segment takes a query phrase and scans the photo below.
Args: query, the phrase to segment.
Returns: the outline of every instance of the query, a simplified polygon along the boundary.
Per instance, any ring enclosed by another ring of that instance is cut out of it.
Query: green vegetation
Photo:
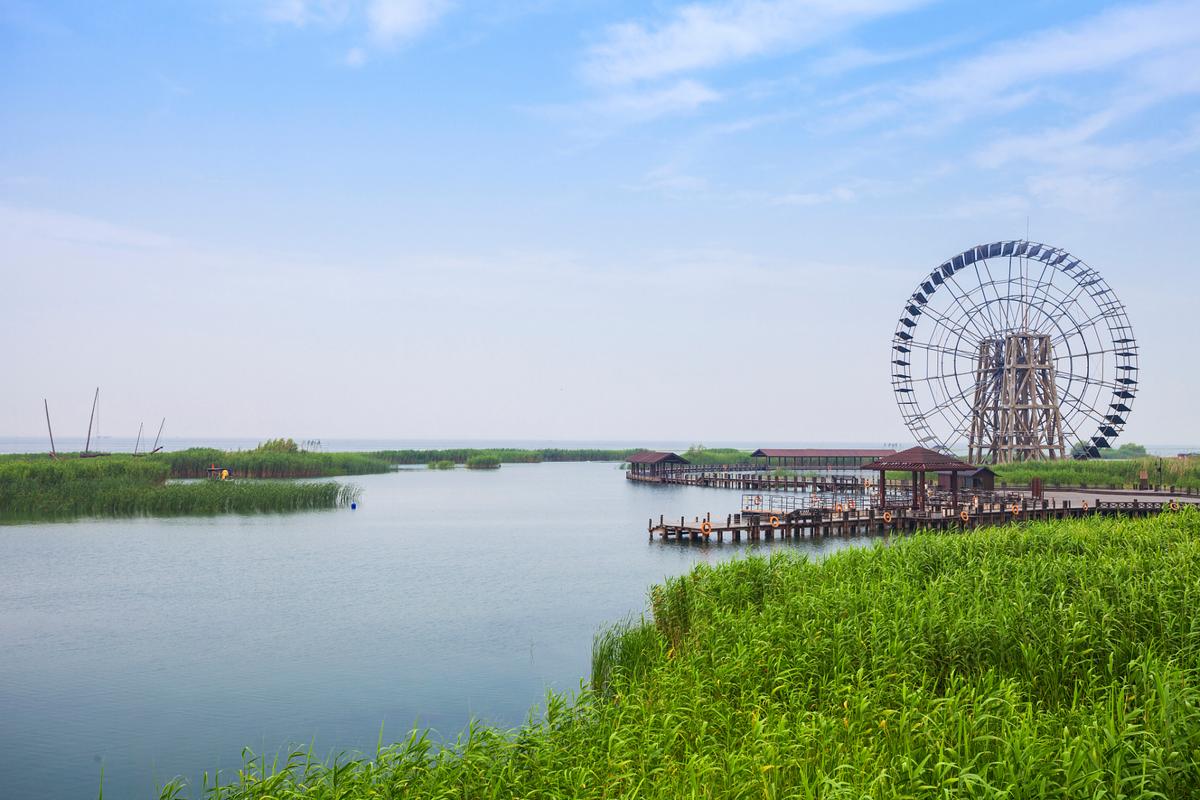
[[[1138,486],[1140,473],[1146,472],[1150,483],[1156,485],[1174,486],[1180,489],[1200,490],[1200,458],[1146,458],[1123,460],[1105,460],[1034,462],[993,466],[998,482],[1027,485],[1032,477],[1041,477],[1047,485],[1076,486],[1083,485],[1100,488],[1132,488]],[[1160,464],[1162,470],[1160,481],[1159,472]]]
[[[459,464],[465,464],[471,455],[492,455],[502,463],[578,462],[589,461],[624,461],[638,449],[611,450],[607,449],[562,449],[558,448],[534,449],[504,448],[452,448],[446,449],[377,451],[367,454],[395,465],[414,465],[446,460]]]
[[[443,459],[445,460],[431,461],[427,464],[428,469],[441,470],[454,470],[456,466],[455,462],[448,459]]]
[[[1097,519],[988,529],[962,535],[919,534],[890,546],[844,550],[817,564],[786,554],[706,565],[651,591],[652,622],[628,622],[596,638],[592,685],[571,702],[550,694],[543,717],[512,733],[473,724],[455,744],[439,749],[421,731],[366,758],[323,763],[302,752],[279,764],[253,757],[229,785],[208,789],[208,798],[561,797],[897,798],[934,797],[991,798],[1200,797],[1200,632],[1194,612],[1200,584],[1200,514],[1189,511],[1140,520]],[[183,796],[175,784],[163,796]]]
[[[501,465],[501,461],[496,455],[487,453],[476,453],[471,455],[467,458],[466,465],[467,469],[499,469]]]
[[[91,459],[69,458],[51,459],[44,456],[0,459],[0,519],[14,520],[65,519],[81,516],[123,516],[277,512],[333,508],[347,505],[357,497],[357,488],[331,482],[201,481],[170,484],[171,463],[160,456],[137,458],[125,454]]]
[[[353,452],[321,453],[287,448],[286,444],[279,446],[280,442],[296,444],[290,440],[274,440],[249,451],[224,451],[208,448],[193,448],[186,450],[160,453],[147,458],[166,461],[170,466],[172,478],[198,478],[207,477],[210,465],[229,469],[234,477],[257,478],[308,478],[379,473],[390,472],[392,463],[373,454]]]
[[[1138,458],[1147,457],[1148,454],[1145,446],[1130,442],[1121,445],[1116,448],[1107,448],[1100,450],[1102,458],[1109,459],[1115,459]]]
[[[775,469],[771,472],[771,476],[777,478],[788,478],[797,477],[798,473],[796,471],[789,469],[780,467]]]
[[[693,444],[682,456],[689,462],[695,464],[748,464],[753,462],[749,452],[732,448],[708,448],[701,444]]]

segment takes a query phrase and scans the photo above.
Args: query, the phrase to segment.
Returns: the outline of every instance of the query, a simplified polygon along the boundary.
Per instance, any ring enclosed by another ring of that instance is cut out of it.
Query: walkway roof
[[[951,456],[923,447],[915,447],[878,459],[877,461],[861,466],[862,470],[885,470],[922,472],[927,471],[958,472],[975,471],[976,467]]]
[[[815,458],[881,458],[895,453],[894,449],[797,449],[775,448],[761,448],[752,453],[752,457]]]
[[[689,463],[683,458],[672,452],[643,451],[631,455],[628,459],[629,463],[649,464],[670,463],[680,463],[684,464]]]

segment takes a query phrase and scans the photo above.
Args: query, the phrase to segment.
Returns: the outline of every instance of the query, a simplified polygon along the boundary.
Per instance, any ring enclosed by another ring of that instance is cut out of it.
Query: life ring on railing
[[[769,520],[772,528],[778,528],[780,525],[780,521],[778,516],[772,515]]]
[[[705,534],[709,534],[712,530],[712,526],[710,522],[706,520],[700,525],[701,531]]]
[[[835,513],[842,513],[843,511],[843,506],[840,502],[835,504]]]
[[[762,497],[761,495],[757,495],[754,499],[754,503],[757,507],[762,505]]]
[[[970,517],[969,512],[965,509],[961,510],[959,515],[960,519],[964,522],[968,522]]]
[[[1011,504],[1008,509],[1011,514],[1016,515],[1020,513],[1021,509],[1019,505],[1015,503]]]
[[[1169,505],[1171,511],[1180,511],[1180,505],[1177,500],[1172,500]]]
[[[883,514],[883,519],[884,523],[891,523],[893,518],[892,512],[886,510]]]
[[[1087,511],[1089,507],[1087,501],[1085,500],[1081,502],[1081,507],[1083,511]]]

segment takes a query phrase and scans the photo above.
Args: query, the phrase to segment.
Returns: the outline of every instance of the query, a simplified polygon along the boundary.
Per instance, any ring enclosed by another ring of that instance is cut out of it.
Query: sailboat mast
[[[165,416],[161,421],[159,430],[155,440],[153,450],[152,448],[151,453],[155,453],[160,449],[158,445],[165,422]]]
[[[90,452],[90,440],[93,422],[95,415],[98,398],[99,389],[97,386],[95,393],[93,405],[90,417],[89,418],[89,425],[86,443],[84,453]]]
[[[55,443],[54,443],[52,430],[48,408],[48,402],[44,397],[44,405],[47,424],[51,446],[51,457],[57,457]]]

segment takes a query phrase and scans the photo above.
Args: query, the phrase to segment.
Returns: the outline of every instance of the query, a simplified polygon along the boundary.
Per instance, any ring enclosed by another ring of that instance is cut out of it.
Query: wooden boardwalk
[[[646,483],[695,486],[762,492],[783,491],[834,491],[847,490],[864,486],[864,478],[859,475],[827,476],[774,476],[769,473],[732,471],[726,472],[674,471],[659,475],[636,475],[631,472],[625,474],[628,480]],[[888,481],[889,490],[906,488],[912,485],[906,481]]]
[[[727,536],[734,542],[810,537],[885,535],[911,533],[917,530],[954,531],[1019,521],[1070,519],[1088,516],[1147,516],[1176,511],[1186,505],[1200,508],[1200,502],[1193,500],[1106,502],[1098,498],[1093,502],[1026,501],[1011,504],[991,503],[956,510],[948,507],[917,511],[905,508],[840,510],[810,508],[774,513],[753,509],[745,509],[722,520],[713,520],[710,515],[689,521],[683,516],[677,522],[661,517],[656,525],[653,519],[648,521],[649,539],[708,542],[714,538],[722,544]]]

